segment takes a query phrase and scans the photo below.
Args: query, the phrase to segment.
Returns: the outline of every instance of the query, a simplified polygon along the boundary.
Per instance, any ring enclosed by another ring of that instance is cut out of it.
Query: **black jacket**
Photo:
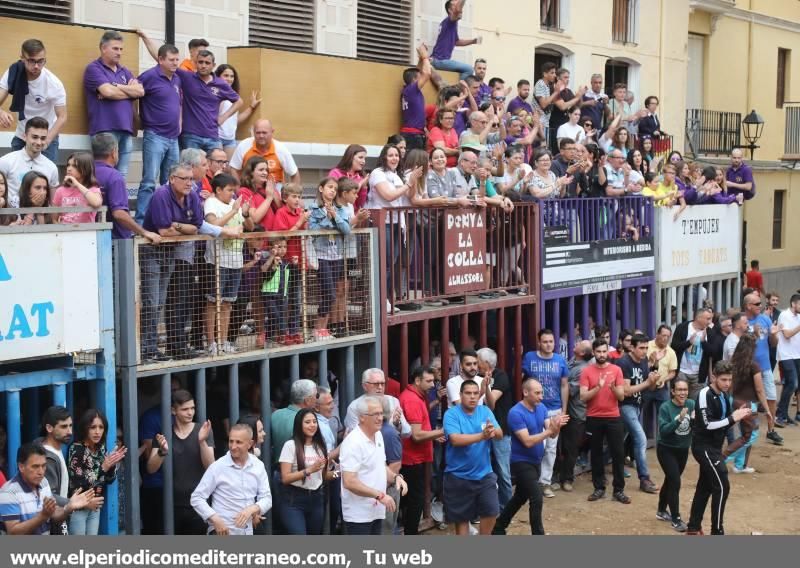
[[[684,352],[692,345],[688,342],[689,337],[688,328],[691,321],[684,321],[676,327],[672,337],[671,346],[675,352],[678,362],[679,370]],[[705,382],[707,378],[710,358],[710,349],[707,341],[703,341],[701,344],[703,351],[699,372],[698,382]]]
[[[660,123],[656,114],[639,119],[638,125],[638,137],[647,136],[653,137],[653,132],[659,131],[662,135]]]
[[[694,448],[721,450],[728,428],[734,424],[734,420],[732,416],[733,398],[723,393],[718,394],[709,386],[705,386],[698,394],[695,406],[695,414],[692,424],[692,443]],[[723,396],[726,400],[723,408]]]

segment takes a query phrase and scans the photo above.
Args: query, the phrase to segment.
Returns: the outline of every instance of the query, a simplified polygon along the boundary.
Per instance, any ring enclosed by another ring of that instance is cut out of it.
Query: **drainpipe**
[[[165,42],[174,45],[175,43],[175,0],[165,0]]]

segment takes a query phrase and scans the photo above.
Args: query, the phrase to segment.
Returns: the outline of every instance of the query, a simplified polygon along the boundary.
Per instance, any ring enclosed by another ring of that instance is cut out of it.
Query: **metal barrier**
[[[76,412],[97,407],[107,418],[106,447],[113,450],[117,439],[113,294],[112,290],[111,225],[106,223],[70,225],[47,224],[23,226],[0,226],[0,305],[0,332],[2,336],[0,343],[0,391],[4,400],[0,408],[7,433],[7,473],[11,476],[17,472],[16,453],[21,444],[39,437],[41,416],[49,405],[65,405],[78,422]],[[117,534],[119,513],[116,482],[105,488],[100,530],[103,534]],[[75,208],[15,209],[15,213],[37,215],[87,211]]]
[[[728,154],[735,148],[740,146],[741,120],[741,113],[714,111],[702,109],[686,109],[686,131],[687,135],[686,142],[689,152],[693,155]]]

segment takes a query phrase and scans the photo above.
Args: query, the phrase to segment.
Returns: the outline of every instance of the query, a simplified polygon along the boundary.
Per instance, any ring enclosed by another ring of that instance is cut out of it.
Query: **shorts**
[[[222,138],[220,140],[223,148],[235,148],[237,145],[237,141],[234,139],[226,139]]]
[[[497,484],[497,477],[493,472],[479,480],[469,480],[458,477],[450,473],[444,473],[443,494],[446,518],[448,522],[459,523],[468,522],[477,517],[496,517],[499,513],[499,506]]]
[[[242,269],[234,269],[219,267],[219,288],[221,301],[231,303],[236,302],[240,285]],[[211,287],[206,297],[209,302],[216,302],[216,297],[214,287],[213,274],[210,280]]]
[[[774,374],[772,370],[768,370],[766,371],[762,371],[762,379],[764,387],[765,393],[765,397],[767,401],[777,401],[777,391],[774,378]]]

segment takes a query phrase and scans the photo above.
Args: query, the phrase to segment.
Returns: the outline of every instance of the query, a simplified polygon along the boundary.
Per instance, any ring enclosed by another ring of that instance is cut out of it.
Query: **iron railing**
[[[741,113],[716,111],[701,109],[686,109],[686,137],[687,145],[686,152],[694,156],[701,155],[727,155],[735,148],[741,146]]]

